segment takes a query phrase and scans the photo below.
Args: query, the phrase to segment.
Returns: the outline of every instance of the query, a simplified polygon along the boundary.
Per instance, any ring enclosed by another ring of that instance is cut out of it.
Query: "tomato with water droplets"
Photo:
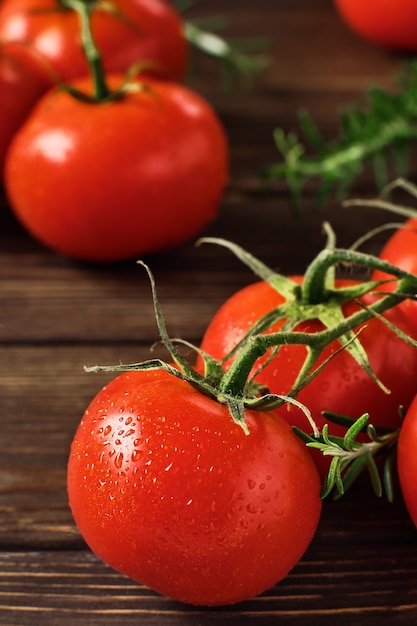
[[[285,577],[303,555],[315,533],[321,511],[320,480],[315,466],[303,443],[293,433],[286,422],[270,413],[247,411],[248,434],[232,420],[227,407],[201,393],[188,383],[158,369],[151,372],[135,371],[119,375],[98,393],[86,411],[73,440],[68,463],[68,490],[70,507],[81,534],[94,553],[115,569],[159,592],[180,601],[197,605],[218,605],[235,603],[261,593]]]

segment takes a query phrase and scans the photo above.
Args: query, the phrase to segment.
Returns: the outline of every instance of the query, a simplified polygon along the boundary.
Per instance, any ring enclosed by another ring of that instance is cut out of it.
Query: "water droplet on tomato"
[[[115,465],[118,469],[122,467],[123,461],[123,453],[121,452],[119,452],[116,456],[114,461]]]
[[[138,462],[143,455],[143,453],[142,452],[138,450],[135,450],[132,452],[131,459],[134,462]]]

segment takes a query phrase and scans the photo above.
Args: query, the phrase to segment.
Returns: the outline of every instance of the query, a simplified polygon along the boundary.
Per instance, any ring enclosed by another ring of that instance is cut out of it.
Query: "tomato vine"
[[[204,374],[192,367],[179,351],[169,337],[157,296],[155,283],[150,269],[142,263],[148,273],[151,283],[156,320],[162,341],[172,357],[175,367],[158,359],[130,365],[102,366],[89,367],[86,371],[112,371],[119,372],[137,370],[163,369],[197,387],[205,394],[228,406],[232,418],[248,433],[245,418],[246,407],[255,410],[270,410],[288,402],[296,402],[296,395],[326,366],[327,361],[316,367],[316,362],[326,346],[336,340],[341,342],[341,349],[349,350],[353,356],[375,382],[384,388],[383,384],[373,372],[355,329],[374,317],[380,315],[417,292],[417,277],[373,256],[354,251],[326,246],[311,263],[304,274],[306,278],[301,288],[291,279],[276,273],[239,246],[226,240],[213,238],[205,238],[199,241],[227,247],[249,266],[256,274],[287,293],[289,300],[257,321],[221,363],[195,347],[204,361],[206,370]],[[255,364],[270,348],[277,350],[288,344],[304,345],[307,349],[305,361],[291,390],[286,395],[272,394],[255,383],[251,373]],[[391,273],[396,279],[397,286],[391,293],[383,295],[373,303],[345,318],[341,308],[343,303],[375,290],[379,285],[379,281],[369,281],[353,287],[335,288],[329,280],[336,265],[341,263],[354,264]],[[299,322],[318,318],[326,328],[315,334],[293,330]],[[391,325],[391,330],[406,342],[417,348],[417,342],[399,329]],[[264,333],[283,317],[288,320],[279,332]],[[225,371],[222,364],[233,356],[230,368]],[[309,417],[308,407],[304,407],[305,413]]]

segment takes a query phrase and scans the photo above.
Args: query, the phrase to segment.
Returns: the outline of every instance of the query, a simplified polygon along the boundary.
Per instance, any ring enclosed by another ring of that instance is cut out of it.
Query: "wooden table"
[[[103,267],[71,262],[39,246],[16,223],[3,196],[0,217],[0,418],[0,622],[2,626],[142,625],[204,625],[216,620],[216,624],[289,624],[305,626],[389,624],[415,626],[417,622],[417,534],[400,499],[393,505],[374,497],[366,480],[340,502],[326,501],[318,532],[305,556],[285,580],[259,597],[230,608],[198,609],[167,600],[112,571],[89,552],[78,533],[66,503],[66,465],[70,442],[86,405],[109,377],[84,373],[83,364],[148,359],[150,346],[158,337],[147,278],[134,262]],[[334,226],[340,245],[349,245],[365,231],[388,220],[376,210],[344,211],[337,200],[331,199],[322,211],[315,210],[311,191],[303,197],[303,218],[297,222],[289,210],[288,191],[283,182],[266,191],[257,175],[258,168],[279,159],[271,134],[276,125],[289,130],[297,128],[297,109],[307,107],[328,139],[336,135],[338,106],[358,99],[361,91],[374,82],[391,88],[402,59],[359,41],[338,19],[329,0],[247,0],[229,2],[201,0],[189,15],[230,14],[233,35],[269,35],[273,62],[249,93],[220,93],[217,74],[209,64],[206,69],[188,81],[214,103],[231,138],[232,178],[217,221],[205,232],[240,243],[267,263],[286,273],[301,272],[324,243],[321,225],[326,218]],[[170,334],[198,343],[212,314],[231,293],[253,280],[252,274],[227,252],[207,245],[198,249],[192,243],[146,258],[156,277],[160,299]],[[365,173],[358,184],[357,193],[372,195],[376,192],[370,175]],[[378,240],[374,240],[369,251],[377,251]]]

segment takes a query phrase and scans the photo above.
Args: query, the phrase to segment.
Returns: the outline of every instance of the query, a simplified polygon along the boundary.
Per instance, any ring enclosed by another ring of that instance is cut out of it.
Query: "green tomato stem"
[[[64,6],[76,12],[80,20],[80,33],[83,50],[90,69],[90,72],[93,83],[93,101],[98,102],[102,102],[109,98],[112,92],[107,85],[101,54],[95,43],[91,27],[91,15],[94,8],[95,2],[88,0],[61,0]]]
[[[302,295],[302,300],[311,304],[317,304],[326,302],[329,298],[326,279],[329,270],[338,264],[355,265],[363,266],[373,270],[377,269],[401,279],[401,290],[399,283],[397,287],[397,291],[401,291],[405,287],[410,289],[412,293],[417,293],[417,277],[402,270],[376,257],[353,250],[334,248],[325,248],[319,253],[306,270],[301,291]],[[355,297],[353,291],[350,296]]]
[[[417,293],[417,277],[403,271],[373,257],[369,257],[368,261],[371,265],[400,275],[396,290],[392,293],[384,296],[367,307],[360,310],[337,324],[320,332],[312,334],[295,331],[273,333],[262,335],[255,335],[249,338],[248,342],[242,344],[242,348],[232,363],[229,370],[225,372],[220,384],[220,391],[226,395],[242,397],[248,379],[256,361],[266,353],[268,349],[273,348],[279,349],[283,345],[297,344],[307,346],[307,356],[293,387],[288,396],[294,396],[305,386],[318,371],[312,373],[313,368],[319,356],[324,348],[334,341],[347,338],[349,333],[374,317],[388,310],[406,298],[412,293]],[[366,255],[343,250],[325,250],[318,255],[322,260],[315,268],[316,272],[312,274],[313,281],[311,283],[314,287],[325,284],[320,280],[325,274],[325,270],[328,265],[353,256],[358,261],[364,262]],[[278,405],[283,403],[282,399],[278,401]]]

